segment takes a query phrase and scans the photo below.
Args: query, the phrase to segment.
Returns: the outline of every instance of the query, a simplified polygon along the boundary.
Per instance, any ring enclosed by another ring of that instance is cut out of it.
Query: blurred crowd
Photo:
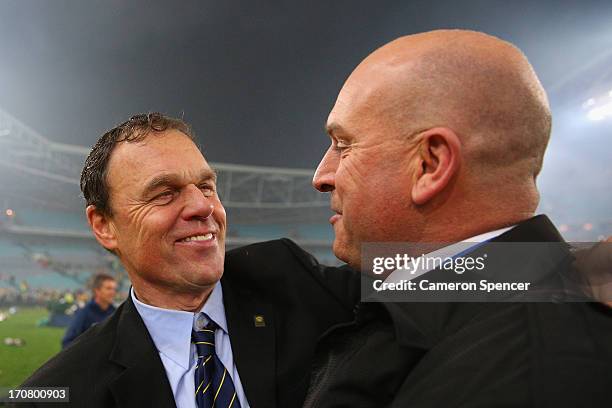
[[[0,287],[0,308],[7,308],[15,306],[21,307],[26,306],[37,306],[47,308],[51,313],[71,315],[79,308],[83,308],[92,296],[90,291],[84,288],[80,288],[75,290],[44,288],[31,288],[25,280],[16,283],[14,276],[0,276],[0,280],[7,283],[14,283],[7,287]],[[119,291],[116,296],[115,303],[121,303],[128,295],[128,291]]]

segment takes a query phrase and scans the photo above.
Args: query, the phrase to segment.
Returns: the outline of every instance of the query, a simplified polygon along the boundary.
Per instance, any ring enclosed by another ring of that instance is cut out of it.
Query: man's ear
[[[414,203],[418,205],[422,205],[426,203],[442,191],[449,183],[458,172],[461,162],[461,143],[459,138],[453,130],[439,127],[430,129],[420,134],[421,140],[418,153],[419,165],[411,193],[411,197]]]
[[[89,205],[86,209],[86,217],[97,241],[105,248],[112,251],[117,247],[117,239],[115,229],[110,219],[110,217],[102,213],[93,205]]]

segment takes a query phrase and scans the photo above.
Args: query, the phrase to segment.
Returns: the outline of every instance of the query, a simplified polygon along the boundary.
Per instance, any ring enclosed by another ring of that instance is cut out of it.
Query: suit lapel
[[[111,391],[116,400],[119,407],[133,407],[137,406],[158,407],[175,407],[175,401],[162,362],[151,338],[129,295],[121,314],[117,329],[117,334],[114,346],[110,356],[111,361],[123,367],[124,371],[110,384]]]
[[[274,315],[272,307],[265,303],[256,301],[254,294],[246,290],[239,292],[227,279],[222,280],[223,295],[229,334],[235,363],[239,373],[240,379],[248,401],[251,406],[272,408],[276,407],[276,361]]]

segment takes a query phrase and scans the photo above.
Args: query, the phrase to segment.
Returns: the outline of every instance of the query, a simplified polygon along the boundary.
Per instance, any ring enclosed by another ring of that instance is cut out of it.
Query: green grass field
[[[60,350],[61,339],[64,333],[64,328],[40,327],[36,326],[38,321],[48,316],[48,311],[43,308],[19,308],[16,314],[10,316],[4,321],[0,322],[0,388],[17,386],[46,361]],[[8,337],[25,339],[26,344],[22,347],[6,346],[3,340]]]

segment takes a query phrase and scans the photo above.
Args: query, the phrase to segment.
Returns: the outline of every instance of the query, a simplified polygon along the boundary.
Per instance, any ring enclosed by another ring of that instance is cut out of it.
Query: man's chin
[[[199,260],[183,264],[182,267],[177,266],[175,270],[178,272],[179,280],[182,281],[189,290],[196,290],[199,288],[204,288],[214,286],[221,278],[223,274],[223,257],[218,257],[215,259],[207,259],[206,262]]]
[[[221,275],[205,274],[207,275],[197,274],[191,274],[188,276],[184,276],[182,280],[169,285],[174,293],[188,295],[199,296],[206,293],[210,293],[217,283],[219,282]]]
[[[354,249],[347,246],[336,238],[333,243],[332,249],[335,256],[340,260],[346,263],[354,269],[359,270],[361,262],[359,251],[354,250]]]
[[[203,286],[210,285],[214,285],[219,282],[223,274],[223,268],[222,266],[219,268],[207,268],[201,269],[195,273],[193,281]]]
[[[182,257],[179,256],[175,257],[177,264],[182,264],[183,267],[193,270],[219,270],[223,271],[224,259],[225,253],[218,249],[214,252],[204,251],[195,251]]]

